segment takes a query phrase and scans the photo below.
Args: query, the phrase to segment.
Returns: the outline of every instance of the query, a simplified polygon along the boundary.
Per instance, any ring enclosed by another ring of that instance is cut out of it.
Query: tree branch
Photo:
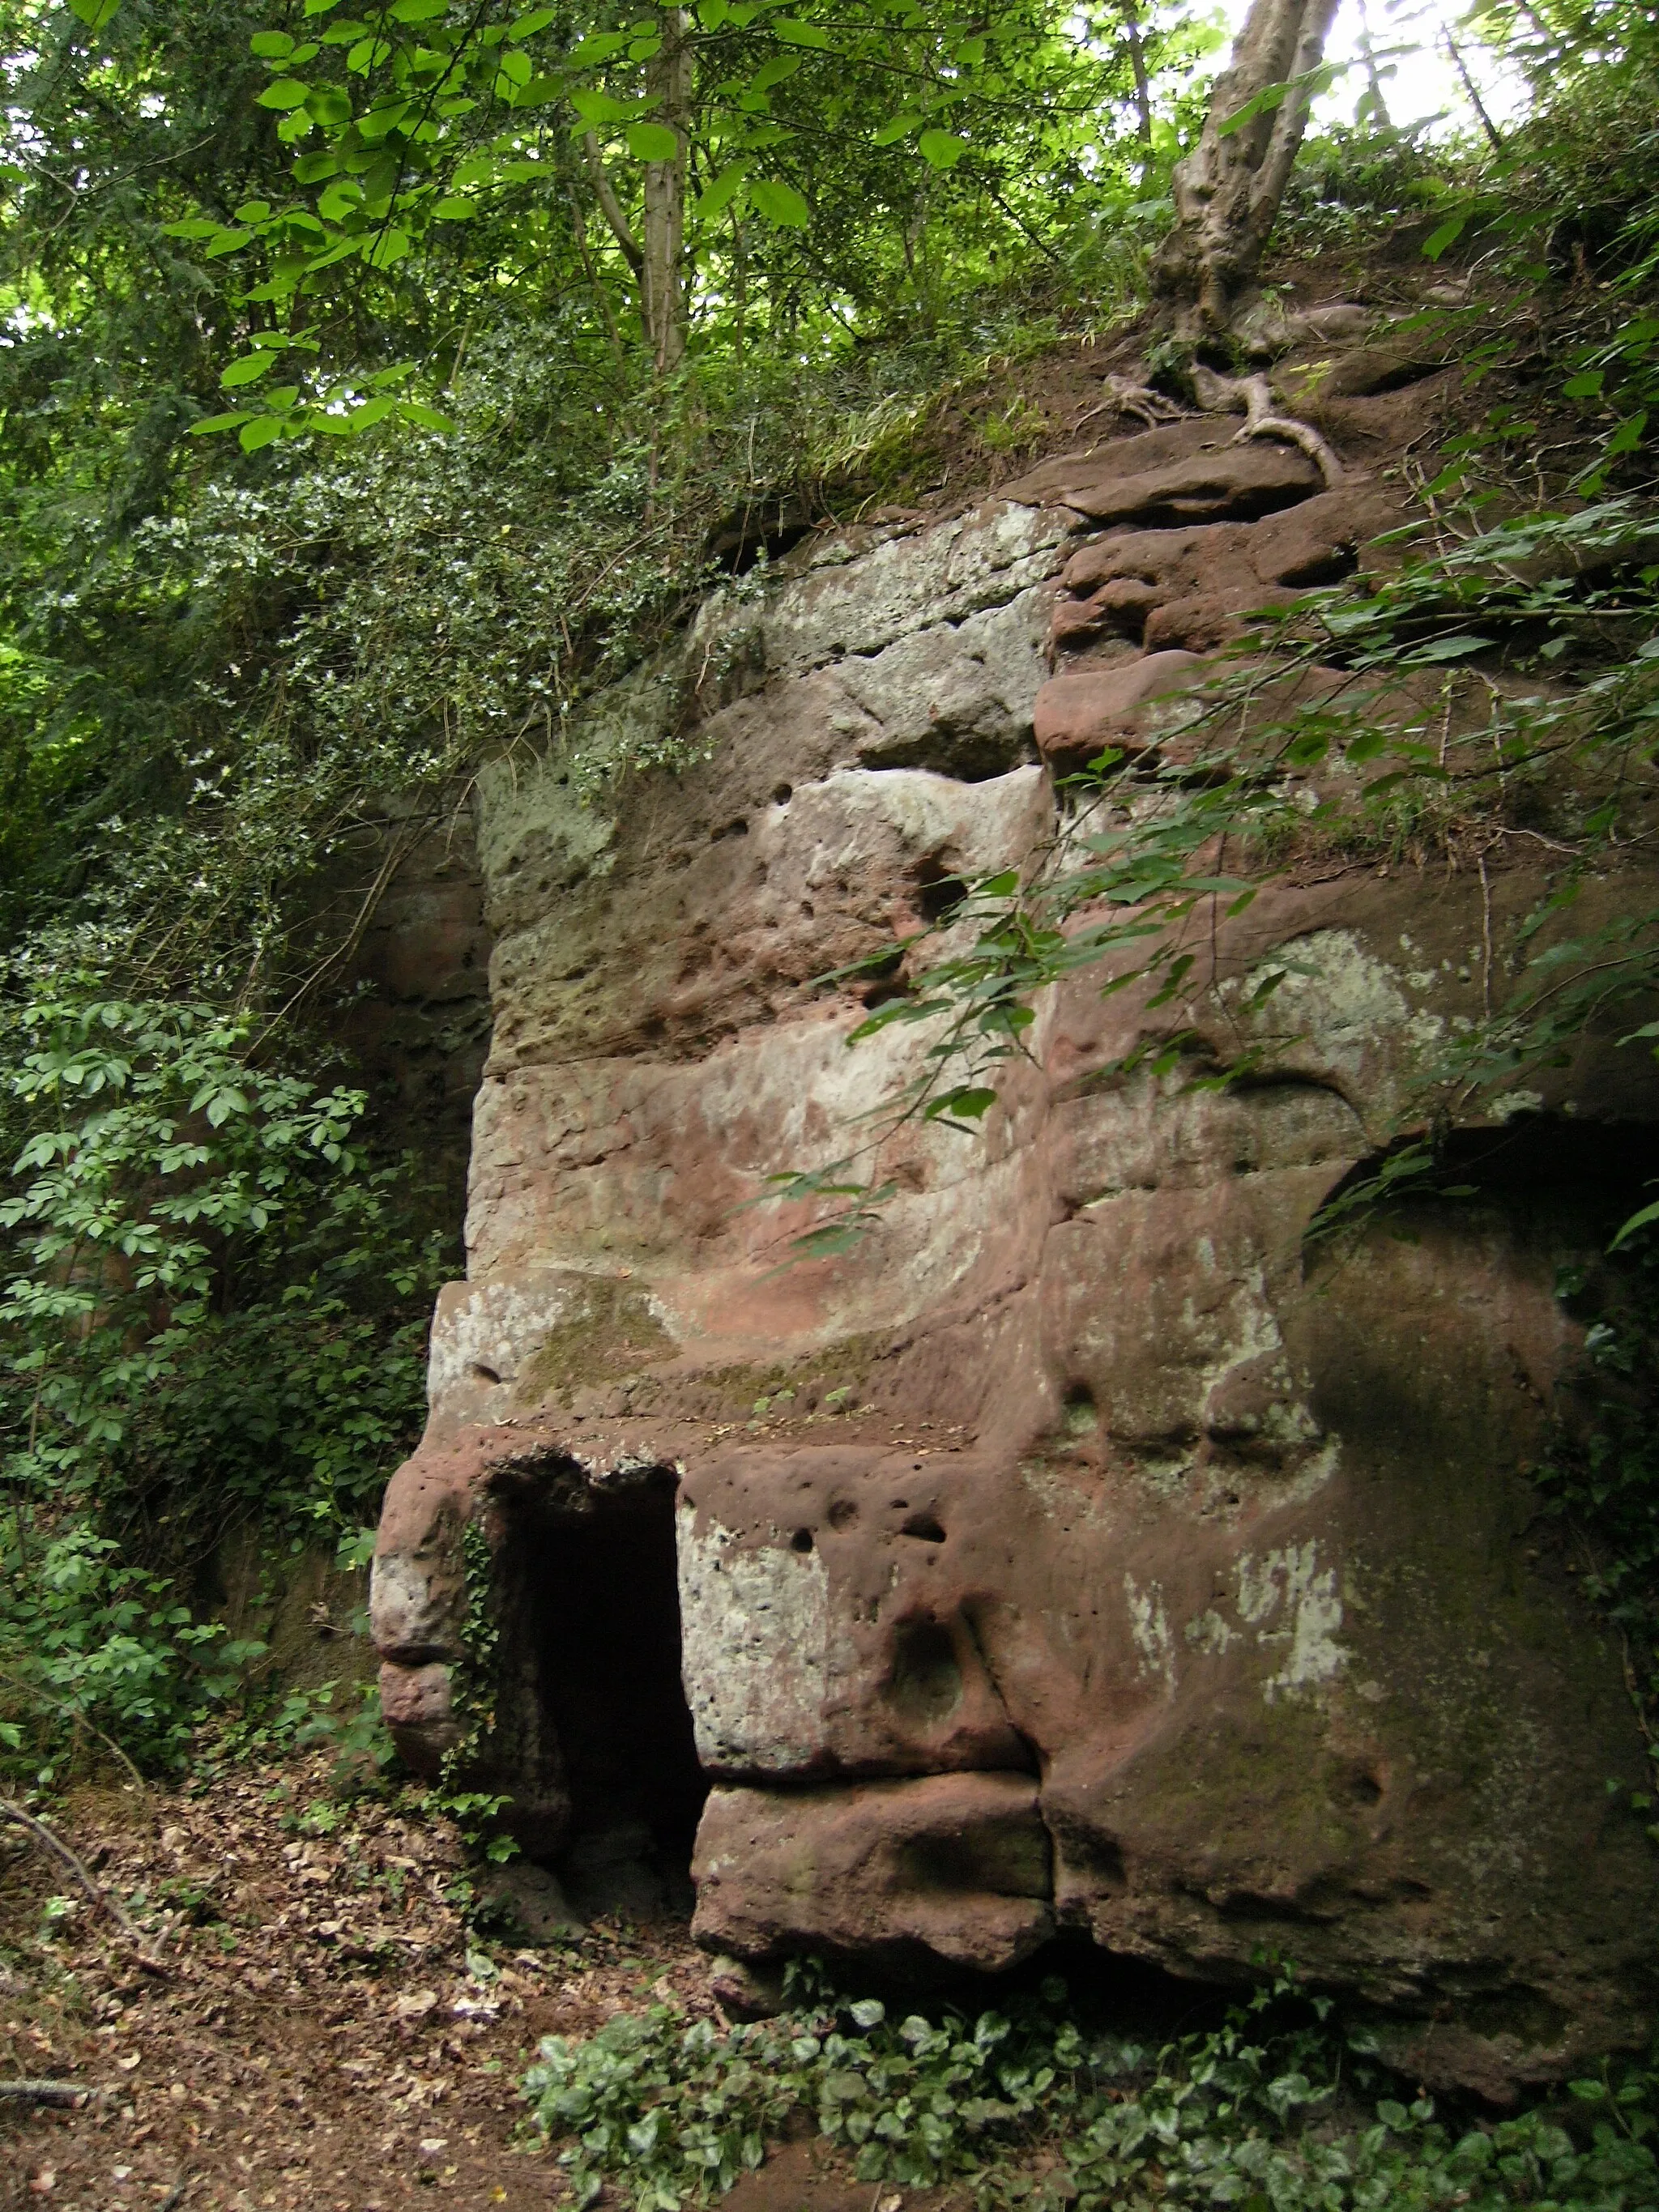
[[[635,277],[643,276],[644,255],[617,198],[605,167],[596,134],[589,131],[584,137],[584,149],[599,207]]]

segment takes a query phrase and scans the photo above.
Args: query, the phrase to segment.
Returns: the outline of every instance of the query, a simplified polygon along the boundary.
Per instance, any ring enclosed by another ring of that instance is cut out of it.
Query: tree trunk
[[[1229,68],[1218,78],[1199,143],[1176,167],[1173,184],[1176,220],[1153,265],[1153,289],[1175,312],[1178,334],[1196,339],[1224,335],[1255,294],[1261,263],[1308,119],[1310,99],[1301,80],[1318,66],[1339,0],[1255,0],[1234,45]],[[1224,137],[1221,126],[1267,88],[1289,82],[1294,86],[1276,106],[1264,106]]]
[[[647,66],[646,79],[652,118],[674,130],[678,148],[672,160],[646,164],[644,183],[644,233],[641,276],[645,337],[659,376],[671,373],[683,358],[686,345],[688,303],[684,267],[688,125],[693,88],[694,58],[690,16],[682,7],[662,9],[663,46]]]

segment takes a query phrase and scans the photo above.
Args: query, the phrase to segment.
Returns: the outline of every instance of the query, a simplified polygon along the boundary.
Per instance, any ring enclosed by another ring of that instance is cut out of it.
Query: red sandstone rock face
[[[765,1176],[854,1152],[859,1117],[915,1070],[917,1033],[897,1027],[848,1052],[869,981],[813,980],[910,938],[951,879],[1023,861],[1057,829],[1048,762],[1174,744],[1154,695],[1210,665],[1184,651],[1135,653],[1134,623],[1206,589],[1222,601],[1312,581],[1398,514],[1372,487],[1323,495],[1301,458],[1196,420],[1048,465],[1005,501],[945,525],[818,543],[765,586],[710,602],[682,645],[592,705],[593,732],[698,727],[708,758],[585,810],[556,760],[482,779],[496,1032],[475,1115],[467,1281],[446,1291],[433,1328],[431,1428],[387,1496],[374,1585],[388,1719],[417,1765],[475,1729],[475,1766],[543,1852],[695,1851],[698,1930],[708,1945],[762,1966],[792,1951],[1003,1969],[1063,1929],[1188,1977],[1237,1981],[1265,1944],[1374,2017],[1402,2064],[1494,2092],[1650,2032],[1653,1854],[1603,1785],[1644,1771],[1614,1656],[1534,1543],[1525,1464],[1567,1345],[1553,1270],[1605,1239],[1615,1142],[1573,1132],[1652,1115],[1651,1065],[1595,1046],[1551,1079],[1552,1136],[1494,1125],[1475,1202],[1419,1210],[1410,1243],[1377,1235],[1335,1262],[1304,1245],[1310,1217],[1397,1125],[1427,1057],[1474,1014],[1542,883],[1512,855],[1486,879],[1334,864],[1323,881],[1273,885],[1212,938],[1215,988],[1188,1052],[1207,1065],[1262,1047],[1257,1079],[1225,1093],[1116,1068],[1168,1018],[1082,973],[1053,994],[981,1139],[908,1123],[874,1164],[898,1188],[870,1242],[847,1256],[776,1270],[799,1217],[749,1205]],[[486,1698],[468,1688],[462,1527],[476,1516],[493,1543],[504,1662]],[[1120,654],[1047,671],[1048,640]],[[1652,890],[1613,883],[1586,894],[1608,909]],[[1103,619],[1053,624],[1057,599]]]

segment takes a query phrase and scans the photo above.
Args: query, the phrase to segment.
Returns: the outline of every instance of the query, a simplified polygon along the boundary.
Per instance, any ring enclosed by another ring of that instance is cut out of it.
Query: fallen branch
[[[151,1972],[165,1973],[167,1968],[154,1955],[144,1936],[118,1903],[97,1881],[76,1854],[42,1820],[11,1801],[0,1799],[0,1817],[27,1830],[66,1867],[96,1905],[107,1913],[137,1953],[141,1963]]]
[[[94,2093],[86,2086],[68,2081],[44,2080],[0,2081],[0,2101],[60,2108],[76,2108],[87,2100]]]

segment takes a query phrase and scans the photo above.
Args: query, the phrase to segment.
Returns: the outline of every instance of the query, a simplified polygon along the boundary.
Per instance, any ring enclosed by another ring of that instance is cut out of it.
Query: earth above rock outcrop
[[[386,1498],[373,1586],[386,1714],[406,1757],[507,1795],[514,1829],[579,1907],[613,1880],[672,1903],[689,1863],[699,1940],[756,1970],[804,1952],[895,1975],[1012,1968],[1064,1936],[1194,1980],[1237,1984],[1273,1953],[1345,2003],[1414,2076],[1501,2096],[1651,2033],[1659,1857],[1608,1782],[1639,1788],[1645,1762],[1612,1635],[1579,1601],[1527,1477],[1576,1342],[1553,1290],[1558,1269],[1606,1246],[1659,1108],[1648,1062],[1596,1042],[1478,1130],[1472,1197],[1413,1203],[1406,1229],[1309,1246],[1313,1217],[1407,1129],[1425,1066],[1480,1015],[1546,887],[1540,843],[1503,843],[1480,872],[1345,855],[1275,878],[1206,939],[1210,992],[1170,1056],[1148,1051],[1176,1023],[1085,968],[1048,992],[981,1132],[863,1121],[916,1073],[926,1024],[847,1041],[874,1003],[916,982],[916,933],[948,921],[960,884],[1033,862],[1064,827],[1069,775],[1109,748],[1127,767],[1178,752],[1194,697],[1260,610],[1344,575],[1411,507],[1377,453],[1434,404],[1430,362],[1408,386],[1350,371],[1325,418],[1340,451],[1373,457],[1334,488],[1301,454],[1203,416],[1054,459],[969,513],[820,534],[706,601],[677,641],[588,702],[566,750],[480,774],[478,833],[494,952],[492,1049],[474,1109],[465,1279],[443,1292],[432,1329],[430,1426]],[[786,1265],[811,1205],[757,1205],[768,1178],[845,1160],[842,1181],[893,1186],[861,1242]],[[586,790],[581,762],[676,758]],[[1249,1080],[1205,1088],[1190,1073],[1250,1054]],[[1585,890],[1607,911],[1656,886],[1613,879]]]

